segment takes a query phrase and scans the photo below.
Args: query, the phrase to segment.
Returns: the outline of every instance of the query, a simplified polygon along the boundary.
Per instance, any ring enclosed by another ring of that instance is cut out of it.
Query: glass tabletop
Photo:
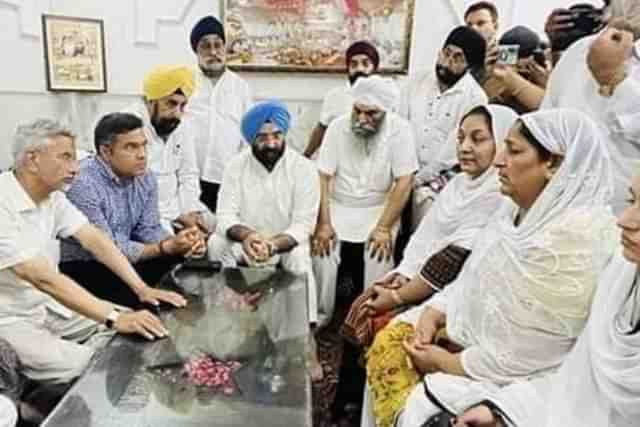
[[[160,308],[159,315],[170,332],[170,338],[149,342],[137,337],[117,336],[95,357],[89,369],[74,385],[42,425],[46,427],[100,427],[123,426],[129,427],[272,426],[311,426],[311,385],[308,373],[309,337],[306,285],[304,281],[281,270],[240,268],[223,270],[217,273],[177,268],[163,282],[163,287],[177,290],[187,297],[188,305],[185,309]]]

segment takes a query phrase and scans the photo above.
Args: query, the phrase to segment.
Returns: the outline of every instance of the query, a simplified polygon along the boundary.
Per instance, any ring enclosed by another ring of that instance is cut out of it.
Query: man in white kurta
[[[226,57],[224,28],[220,22],[211,15],[201,19],[193,28],[190,39],[192,48],[198,59],[198,66],[194,72],[195,90],[187,107],[187,121],[191,122],[194,132],[194,142],[200,176],[200,183],[202,190],[201,200],[212,212],[216,211],[219,191],[225,167],[235,155],[241,151],[245,146],[240,129],[240,123],[243,116],[252,104],[252,96],[248,83],[237,74],[224,66]]]
[[[612,203],[614,213],[618,214],[625,208],[628,195],[628,189],[634,170],[634,161],[640,158],[640,76],[640,26],[637,22],[640,15],[640,9],[631,2],[622,2],[623,6],[619,11],[627,19],[634,23],[635,35],[627,31],[621,31],[610,26],[597,35],[585,38],[576,42],[565,52],[552,72],[541,108],[570,108],[577,109],[587,114],[597,122],[603,134],[609,141],[608,147],[614,166],[614,197]]]
[[[349,81],[343,85],[334,88],[329,91],[324,98],[322,106],[320,120],[313,131],[308,145],[305,150],[304,155],[310,158],[316,153],[320,146],[327,129],[331,122],[342,115],[350,113],[353,103],[352,87],[359,78],[369,76],[377,72],[380,61],[379,53],[375,47],[370,43],[366,41],[357,41],[350,46],[345,53],[348,79]]]
[[[284,105],[276,100],[257,104],[247,112],[242,121],[243,136],[251,143],[251,148],[235,156],[226,169],[221,189],[217,215],[218,225],[208,244],[210,258],[221,261],[225,266],[235,266],[239,263],[255,266],[278,265],[301,278],[308,291],[309,318],[311,323],[316,322],[316,299],[310,257],[309,238],[315,226],[320,197],[318,175],[312,162],[286,146],[285,137],[289,127],[290,116]]]
[[[474,107],[487,104],[487,95],[468,70],[483,66],[485,57],[486,42],[476,31],[466,27],[458,27],[449,34],[438,56],[434,70],[420,72],[409,78],[402,89],[399,113],[411,123],[416,145],[419,168],[415,183],[416,187],[413,197],[412,220],[413,228],[417,227],[427,208],[424,204],[430,205],[429,201],[437,195],[426,183],[439,176],[441,172],[449,169],[457,163],[455,152],[457,129],[463,116]]]
[[[319,288],[319,319],[321,324],[326,323],[331,319],[335,303],[337,273],[341,258],[341,245],[345,242],[361,244],[365,267],[363,284],[355,284],[359,287],[370,285],[373,280],[383,275],[393,267],[391,254],[399,223],[400,214],[406,203],[417,167],[412,133],[408,122],[393,112],[398,98],[398,91],[393,81],[376,76],[358,79],[354,87],[354,105],[352,114],[344,115],[334,121],[329,127],[319,155],[318,166],[320,172],[322,197],[318,225],[313,238],[314,270]],[[360,276],[362,272],[356,272],[354,276]]]
[[[159,199],[158,206],[162,227],[169,232],[173,232],[172,222],[176,221],[186,228],[197,224],[206,229],[204,212],[206,208],[199,202],[200,190],[198,179],[199,175],[194,148],[194,133],[192,124],[181,121],[185,107],[193,89],[193,78],[191,70],[186,67],[165,66],[157,68],[148,73],[144,81],[144,99],[126,108],[125,111],[135,115],[141,119],[144,125],[143,129],[147,142],[148,167],[155,175],[158,183]]]

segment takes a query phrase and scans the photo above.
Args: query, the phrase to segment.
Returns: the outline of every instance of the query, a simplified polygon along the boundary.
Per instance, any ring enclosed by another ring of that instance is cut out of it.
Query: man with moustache
[[[201,191],[201,201],[214,213],[217,209],[218,195],[225,167],[233,157],[245,147],[240,130],[240,123],[243,116],[252,104],[252,96],[248,83],[236,73],[225,67],[226,53],[226,40],[223,25],[214,16],[206,16],[198,21],[192,30],[190,37],[191,47],[197,56],[198,66],[194,73],[195,83],[195,91],[189,102],[186,121],[190,123],[194,131],[194,144],[198,162]]]
[[[90,222],[109,236],[123,253],[145,282],[155,285],[166,272],[186,255],[202,255],[206,248],[197,226],[191,226],[174,235],[162,227],[158,205],[158,183],[153,173],[147,169],[147,141],[142,120],[130,113],[113,113],[102,117],[95,128],[94,142],[97,155],[83,160],[80,165],[80,171],[67,193],[69,200],[88,218]],[[122,281],[101,263],[76,240],[71,238],[62,241],[60,269],[94,295],[121,305],[135,308],[141,303],[136,291],[122,285]]]
[[[320,197],[318,175],[312,162],[286,146],[286,136],[290,126],[290,115],[285,105],[278,101],[273,100],[258,103],[245,114],[241,123],[241,131],[251,148],[235,156],[226,168],[221,188],[217,214],[218,225],[208,244],[210,259],[221,261],[226,266],[248,265],[253,266],[278,265],[304,279],[304,283],[308,288],[309,319],[312,324],[316,322],[316,296],[313,278],[309,245],[309,238],[315,226]]]
[[[346,52],[346,61],[348,78],[349,82],[345,85],[337,87],[328,92],[323,102],[320,121],[316,126],[311,135],[309,143],[305,150],[304,155],[310,158],[314,155],[321,145],[324,136],[328,127],[333,120],[342,115],[350,113],[353,103],[353,96],[351,92],[353,86],[359,78],[369,76],[378,71],[380,59],[377,49],[370,43],[366,41],[358,41],[349,46]]]
[[[144,98],[123,111],[135,115],[141,119],[144,125],[143,129],[147,142],[147,166],[155,175],[158,182],[158,204],[161,222],[164,229],[172,233],[174,229],[172,222],[182,228],[198,226],[203,232],[207,231],[206,208],[199,202],[200,190],[198,179],[199,175],[194,146],[194,131],[191,123],[181,123],[185,108],[194,88],[193,71],[187,67],[181,66],[159,66],[148,73],[144,78],[143,87]]]
[[[138,301],[154,304],[164,301],[181,307],[187,302],[180,295],[152,288],[138,275],[116,244],[69,202],[63,191],[79,174],[74,134],[65,126],[49,119],[38,119],[17,127],[13,149],[14,167],[11,171],[0,174],[0,187],[4,195],[0,199],[0,338],[8,342],[16,351],[22,367],[22,373],[32,380],[51,384],[68,383],[83,373],[100,343],[95,334],[107,327],[122,333],[137,333],[149,339],[166,336],[167,332],[158,318],[147,311],[121,312],[111,303],[86,291],[67,275],[59,272],[50,248],[53,242],[61,238],[71,238],[89,254],[97,259],[101,267],[119,280],[107,283],[112,290],[122,286],[135,294]],[[8,380],[10,373],[2,372],[3,378]],[[3,364],[8,360],[3,353]],[[100,279],[97,270],[95,279]]]
[[[486,48],[486,43],[483,37],[473,29],[464,26],[460,26],[451,31],[438,55],[434,70],[419,73],[409,79],[403,88],[400,104],[400,115],[409,120],[412,126],[416,144],[419,167],[412,202],[412,223],[415,228],[426,212],[425,203],[433,197],[434,191],[426,184],[436,181],[446,182],[446,172],[455,165],[456,130],[464,114],[473,108],[487,103],[487,97],[482,88],[472,76],[470,72],[484,67]]]

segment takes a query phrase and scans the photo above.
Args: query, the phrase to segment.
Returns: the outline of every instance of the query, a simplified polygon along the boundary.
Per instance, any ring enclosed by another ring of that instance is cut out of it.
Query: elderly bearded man
[[[240,122],[252,103],[252,95],[248,84],[242,77],[225,67],[227,53],[225,32],[222,23],[213,16],[206,16],[198,21],[192,30],[190,37],[191,48],[197,56],[198,64],[195,74],[195,91],[189,102],[186,119],[192,126],[195,133],[195,145],[200,173],[201,201],[213,212],[217,211],[218,195],[226,165],[245,147],[240,130]]]

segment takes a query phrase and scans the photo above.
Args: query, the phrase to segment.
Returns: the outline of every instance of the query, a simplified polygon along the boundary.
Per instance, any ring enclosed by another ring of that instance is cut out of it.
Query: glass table
[[[306,289],[304,281],[280,270],[270,269],[225,269],[218,273],[178,268],[162,281],[161,287],[177,290],[188,298],[188,305],[185,309],[160,308],[159,315],[170,332],[170,338],[149,342],[141,338],[118,335],[96,356],[86,373],[77,381],[42,425],[46,427],[139,427],[270,426],[311,427],[311,382],[307,371],[310,349]],[[261,297],[257,303],[248,300],[258,289]]]

